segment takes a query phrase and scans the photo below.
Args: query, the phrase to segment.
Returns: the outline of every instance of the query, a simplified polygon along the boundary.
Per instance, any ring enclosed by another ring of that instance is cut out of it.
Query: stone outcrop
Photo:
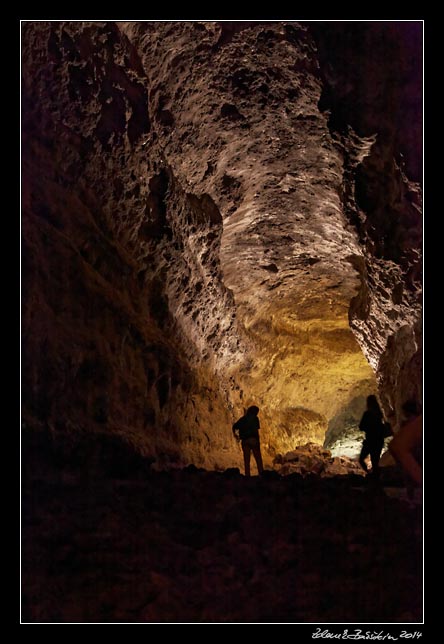
[[[356,459],[352,459],[346,456],[333,457],[331,451],[313,443],[309,443],[295,449],[283,455],[276,456],[273,462],[273,467],[280,475],[285,476],[292,474],[299,474],[305,476],[314,474],[323,478],[325,477],[346,476],[350,474],[360,476],[364,476],[364,472]]]
[[[162,466],[193,464],[218,469],[241,464],[240,452],[231,435],[231,423],[253,402],[259,406],[265,462],[308,442],[323,444],[328,427],[339,416],[354,418],[355,401],[378,389],[386,412],[396,427],[400,405],[407,394],[421,398],[420,168],[414,163],[415,131],[404,137],[411,119],[398,119],[408,95],[420,92],[402,32],[384,31],[384,45],[395,43],[388,66],[381,65],[377,46],[384,26],[363,26],[366,48],[339,36],[331,57],[332,27],[285,23],[28,23],[23,23],[22,105],[23,153],[23,420],[31,429],[48,428],[51,435],[116,434]],[[355,67],[344,73],[347,48],[355,53]],[[395,86],[389,98],[383,99],[388,84]],[[364,77],[356,72],[368,60]]]

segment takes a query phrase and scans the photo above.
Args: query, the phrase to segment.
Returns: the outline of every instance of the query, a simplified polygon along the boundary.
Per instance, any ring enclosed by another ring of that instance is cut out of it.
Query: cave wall
[[[162,463],[182,462],[183,453],[200,465],[210,439],[200,421],[216,406],[216,417],[229,421],[214,375],[206,373],[204,364],[192,369],[205,351],[205,338],[211,335],[217,349],[230,339],[213,330],[218,316],[228,327],[231,323],[230,294],[212,276],[218,271],[217,250],[221,231],[220,218],[211,199],[187,193],[174,180],[159,151],[147,153],[147,137],[151,128],[148,110],[148,84],[136,52],[114,24],[26,23],[23,29],[23,225],[23,403],[25,423],[49,427],[54,434],[92,432],[118,433]],[[193,344],[180,334],[181,312],[206,308],[209,299],[221,315],[198,320],[204,337]],[[215,454],[222,451],[228,439],[222,433],[211,438]],[[204,288],[199,298],[199,286],[212,279],[212,296]],[[192,286],[194,301],[187,299],[187,286]],[[167,220],[166,213],[170,207],[176,216]],[[168,303],[174,297],[174,310]]]
[[[323,80],[323,92],[319,106],[329,114],[329,126],[333,136],[342,143],[344,151],[344,212],[356,228],[363,256],[356,265],[363,279],[360,291],[350,304],[350,325],[377,376],[380,397],[385,413],[397,431],[401,417],[401,404],[411,397],[422,405],[422,128],[422,53],[423,27],[420,22],[391,22],[355,23],[352,28],[346,23],[326,23],[309,25],[317,44]]]
[[[418,395],[420,359],[419,188],[400,159],[398,141],[390,132],[396,117],[390,112],[385,130],[372,121],[365,130],[347,117],[350,101],[364,111],[373,111],[370,98],[361,106],[359,88],[341,101],[341,64],[332,56],[332,70],[325,72],[330,41],[308,25],[271,23],[28,23],[23,23],[22,45],[23,419],[29,428],[48,427],[53,435],[95,433],[118,434],[163,465],[189,463],[220,468],[240,464],[240,453],[231,436],[231,423],[253,401],[261,407],[264,450],[268,458],[310,440],[323,444],[328,425],[354,398],[376,390],[375,372],[385,409],[395,415],[407,389]],[[391,247],[380,244],[382,225]]]

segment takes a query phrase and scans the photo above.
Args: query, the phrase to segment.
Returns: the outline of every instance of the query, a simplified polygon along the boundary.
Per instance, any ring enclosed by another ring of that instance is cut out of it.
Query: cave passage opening
[[[332,452],[332,456],[346,456],[353,459],[358,458],[363,438],[358,426],[365,409],[367,396],[379,392],[374,372],[363,353],[349,325],[347,317],[326,318],[310,316],[304,319],[300,313],[281,309],[268,316],[266,311],[246,325],[247,331],[255,346],[254,365],[246,376],[240,378],[242,392],[249,392],[243,400],[243,405],[257,404],[261,410],[261,439],[266,462],[271,463],[284,454],[311,443]]]

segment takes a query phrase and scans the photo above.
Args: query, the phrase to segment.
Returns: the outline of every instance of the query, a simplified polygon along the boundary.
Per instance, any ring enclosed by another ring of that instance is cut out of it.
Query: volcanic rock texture
[[[162,467],[189,463],[217,469],[240,464],[240,452],[231,435],[231,425],[249,403],[259,405],[265,461],[310,441],[322,445],[328,428],[330,444],[344,426],[355,427],[366,395],[378,389],[385,411],[396,427],[400,405],[408,394],[421,399],[420,68],[420,26],[409,23],[315,23],[27,23],[23,24],[22,104],[23,156],[23,418],[27,428],[49,430],[53,438],[95,433],[118,434]]]

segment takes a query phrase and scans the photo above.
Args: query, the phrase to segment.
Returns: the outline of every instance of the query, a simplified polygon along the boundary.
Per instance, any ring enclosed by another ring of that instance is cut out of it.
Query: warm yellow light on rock
[[[256,349],[254,364],[249,373],[240,378],[244,391],[248,392],[248,402],[254,399],[261,408],[263,449],[266,458],[271,459],[279,453],[284,453],[310,441],[323,446],[330,421],[346,409],[352,400],[360,398],[363,402],[368,394],[378,390],[373,371],[364,356],[350,328],[346,317],[324,318],[319,317],[306,320],[291,319],[284,313],[276,312],[269,320],[257,319],[247,330]],[[360,409],[353,416],[358,424]]]

